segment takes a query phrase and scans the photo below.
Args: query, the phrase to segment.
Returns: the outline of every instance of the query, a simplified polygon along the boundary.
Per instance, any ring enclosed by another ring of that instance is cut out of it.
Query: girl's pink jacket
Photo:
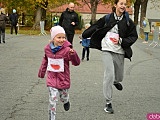
[[[47,68],[48,62],[48,58],[58,59],[63,58],[64,60],[64,72],[55,72],[47,71],[46,82],[47,86],[53,87],[59,89],[69,89],[70,87],[70,72],[69,61],[71,61],[72,65],[77,66],[80,64],[80,59],[78,55],[74,49],[74,53],[71,53],[69,52],[72,46],[68,41],[65,41],[63,45],[60,49],[60,50],[55,53],[55,54],[51,51],[50,44],[49,44],[44,48],[45,54],[43,58],[42,63],[39,70],[38,75],[39,76],[37,77],[44,78]]]

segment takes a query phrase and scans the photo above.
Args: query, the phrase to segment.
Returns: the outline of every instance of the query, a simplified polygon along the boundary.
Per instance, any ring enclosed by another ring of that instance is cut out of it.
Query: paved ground
[[[160,88],[159,90],[160,82],[160,47],[155,47],[147,46],[150,44],[143,44],[142,40],[138,40],[132,48],[133,48],[134,55],[131,62],[126,59],[125,62],[125,75],[123,83],[124,90],[120,92],[113,88],[113,107],[116,113],[112,115],[106,114],[103,110],[105,104],[105,100],[102,93],[102,87],[103,67],[101,59],[101,52],[93,49],[91,50],[91,54],[90,61],[85,61],[81,62],[81,65],[77,67],[71,66],[71,73],[72,83],[70,93],[71,108],[67,113],[63,109],[62,102],[58,102],[56,120],[145,120],[147,113],[156,112],[160,112]],[[48,91],[45,84],[45,79],[40,79],[36,76],[43,56],[43,47],[47,44],[49,39],[49,35],[45,36],[38,36],[12,35],[6,34],[6,44],[0,44],[0,120],[47,120],[48,116]],[[80,57],[82,48],[79,42],[78,35],[76,35],[74,41],[74,47],[77,51]]]

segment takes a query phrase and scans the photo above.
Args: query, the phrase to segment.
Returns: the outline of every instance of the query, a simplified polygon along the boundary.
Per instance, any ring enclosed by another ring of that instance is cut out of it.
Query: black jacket
[[[90,45],[91,48],[95,48],[101,50],[101,41],[105,36],[107,32],[115,26],[115,24],[118,24],[118,30],[120,38],[122,38],[121,48],[122,47],[124,49],[125,53],[125,58],[127,58],[131,60],[132,55],[132,51],[131,46],[138,38],[137,31],[136,32],[136,27],[131,19],[129,19],[129,25],[127,25],[127,22],[125,16],[121,19],[123,20],[117,21],[115,20],[114,15],[115,14],[111,13],[110,18],[108,23],[107,24],[105,20],[105,16],[99,19],[97,22],[87,29],[82,33],[82,37],[85,38],[91,37]]]
[[[2,13],[0,15],[0,27],[3,29],[5,29],[6,24],[7,20],[8,20],[6,15]]]
[[[14,26],[17,25],[18,21],[18,15],[16,13],[12,13],[9,17],[11,24],[12,25]]]
[[[74,11],[70,12],[67,7],[66,11],[62,12],[61,16],[59,20],[59,25],[63,27],[67,35],[68,34],[74,34],[75,32],[75,26],[77,26],[79,23],[78,14]],[[75,22],[75,25],[70,24],[72,23],[70,22]]]

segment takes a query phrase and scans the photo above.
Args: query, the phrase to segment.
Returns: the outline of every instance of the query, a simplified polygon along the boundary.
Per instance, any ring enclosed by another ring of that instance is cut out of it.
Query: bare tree
[[[146,17],[146,13],[148,0],[141,0],[141,9],[140,22],[140,26],[142,26],[142,22],[144,17]]]
[[[90,0],[91,6],[91,23],[95,23],[96,22],[96,18],[97,6],[100,0]]]
[[[91,11],[91,23],[95,23],[96,21],[96,19],[97,7],[100,2],[101,1],[103,0],[83,0],[84,3],[87,4],[88,8],[89,7]]]
[[[141,29],[142,27],[142,22],[144,17],[146,17],[146,13],[148,0],[136,0],[134,4],[134,21],[136,25],[140,24]],[[139,13],[140,15],[140,23],[138,23],[139,21]],[[140,29],[140,33],[144,32],[142,31],[144,30]]]
[[[137,26],[138,23],[139,13],[141,2],[141,0],[136,0],[134,4],[134,22]]]

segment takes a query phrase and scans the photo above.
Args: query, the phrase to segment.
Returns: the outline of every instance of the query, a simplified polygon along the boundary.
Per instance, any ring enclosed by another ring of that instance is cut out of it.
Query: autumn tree
[[[44,21],[46,20],[46,12],[48,5],[48,0],[36,0],[35,9],[36,7],[35,16],[35,22],[33,26],[33,29],[38,29],[39,28],[39,24],[41,20],[45,20]]]
[[[96,22],[97,5],[98,6],[100,4],[108,4],[113,5],[114,4],[114,0],[83,0],[84,3],[87,4],[87,5],[91,11],[91,22],[94,23]],[[129,6],[131,6],[131,2],[133,2],[133,0],[127,0],[127,6],[131,7]]]
[[[36,6],[35,4],[36,9],[35,20],[35,24],[34,22],[33,28],[36,29],[39,27],[40,20],[46,20],[46,13],[51,11],[48,10],[52,7],[57,7],[61,5],[65,4],[69,2],[73,2],[76,0],[67,0],[69,1],[63,0],[35,0]]]
[[[69,1],[63,0],[6,0],[2,3],[4,3],[8,9],[8,13],[12,13],[12,9],[15,8],[18,12],[19,10],[19,14],[24,14],[28,13],[33,15],[34,24],[33,25],[33,29],[37,29],[39,28],[39,24],[41,20],[46,20],[46,16],[48,11],[49,13],[48,6],[49,8],[53,7],[57,7],[61,5],[65,4],[69,2],[73,2],[76,0],[67,0]]]
[[[100,2],[102,2],[102,0],[83,0],[84,3],[88,6],[91,11],[91,23],[95,23],[96,21],[96,17],[97,7]]]
[[[144,17],[146,17],[146,13],[148,0],[136,0],[134,4],[134,21],[137,26],[139,23],[139,10],[140,12],[140,29],[142,26],[142,22]],[[141,35],[143,31],[141,28],[140,31]]]
[[[142,22],[143,17],[147,16],[146,15],[147,6],[148,0],[136,0],[134,4],[134,21],[137,26],[138,22],[139,17],[138,19],[139,13],[140,10],[140,23]],[[142,24],[140,24],[140,25],[141,25]]]
[[[91,9],[90,7],[91,11],[91,23],[95,23],[96,19],[97,6],[100,2],[100,0],[90,0]]]

